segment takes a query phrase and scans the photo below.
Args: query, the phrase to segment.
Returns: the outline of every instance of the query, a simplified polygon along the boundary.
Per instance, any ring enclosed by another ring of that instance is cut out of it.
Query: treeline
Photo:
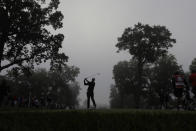
[[[116,46],[119,50],[117,51],[126,50],[130,53],[132,58],[128,61],[122,61],[116,64],[113,68],[113,76],[115,83],[114,85],[111,85],[110,102],[111,108],[143,108],[150,109],[171,108],[175,107],[176,103],[176,99],[173,94],[173,89],[171,80],[173,75],[177,70],[185,74],[186,77],[190,74],[188,72],[184,72],[182,68],[178,63],[174,55],[168,53],[168,49],[173,46],[176,41],[175,39],[171,38],[171,34],[169,30],[164,26],[151,26],[138,23],[134,27],[126,28],[121,37],[118,38],[118,42]],[[195,58],[190,66],[190,71],[194,68],[196,69],[196,60]]]
[[[35,70],[25,69],[21,70],[20,68],[14,68],[8,72],[5,76],[1,76],[0,96],[0,102],[1,106],[12,107],[30,107],[57,108],[73,108],[77,107],[79,103],[78,98],[80,88],[79,84],[75,79],[79,73],[79,68],[73,66],[69,66],[65,65],[60,71],[58,70],[52,70],[48,71],[44,69],[39,69]]]

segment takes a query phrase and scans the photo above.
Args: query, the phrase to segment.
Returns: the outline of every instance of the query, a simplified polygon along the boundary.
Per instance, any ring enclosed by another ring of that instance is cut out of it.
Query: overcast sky
[[[69,57],[69,64],[77,66],[80,68],[80,74],[78,80],[82,89],[80,93],[81,104],[86,98],[86,89],[88,88],[83,86],[83,78],[94,73],[100,73],[101,75],[96,77],[95,95],[95,99],[98,105],[109,105],[110,84],[114,83],[112,77],[112,70],[114,65],[123,60],[128,60],[132,57],[126,52],[116,53],[117,49],[115,46],[117,42],[117,38],[121,36],[126,27],[132,27],[139,22],[152,25],[165,25],[172,33],[177,42],[170,52],[176,56],[179,64],[183,65],[183,68],[186,72],[191,62],[196,56],[196,18],[195,14],[196,10],[196,0],[61,0],[60,9],[64,15],[64,28],[60,31],[65,35],[65,39],[63,43],[63,50]]]

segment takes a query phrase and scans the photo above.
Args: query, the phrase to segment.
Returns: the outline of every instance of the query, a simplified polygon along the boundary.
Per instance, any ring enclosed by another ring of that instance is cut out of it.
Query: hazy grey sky
[[[183,65],[184,70],[187,71],[192,59],[196,57],[196,46],[195,42],[196,34],[196,19],[195,15],[196,9],[196,0],[61,0],[60,9],[64,15],[64,28],[60,31],[66,36],[63,45],[63,50],[70,58],[68,63],[79,67],[81,72],[78,78],[82,88],[80,96],[81,101],[86,100],[86,89],[88,88],[83,86],[83,78],[91,74],[98,72],[102,74],[96,78],[95,95],[95,100],[97,101],[98,105],[109,104],[110,85],[114,83],[112,79],[112,70],[114,65],[119,61],[131,59],[130,58],[129,54],[125,52],[120,53],[116,53],[117,49],[115,46],[118,37],[123,33],[124,29],[140,22],[144,24],[157,25],[165,25],[172,33],[177,42],[170,52],[176,56],[179,64]]]

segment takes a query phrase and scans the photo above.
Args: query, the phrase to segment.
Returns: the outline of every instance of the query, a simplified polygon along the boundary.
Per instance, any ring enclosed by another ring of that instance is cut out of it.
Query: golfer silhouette
[[[96,104],[94,98],[94,93],[95,81],[95,77],[94,79],[93,77],[91,82],[86,79],[88,78],[85,78],[84,81],[84,85],[87,85],[88,86],[87,93],[87,109],[91,108],[90,107],[90,98],[92,100],[94,107],[95,108],[96,108]]]

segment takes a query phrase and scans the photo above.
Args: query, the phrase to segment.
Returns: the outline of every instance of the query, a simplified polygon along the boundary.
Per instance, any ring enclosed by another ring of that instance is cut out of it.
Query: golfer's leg
[[[87,110],[90,106],[90,96],[87,92]]]
[[[96,107],[96,104],[94,98],[94,94],[91,94],[91,99],[93,103],[94,107]]]

